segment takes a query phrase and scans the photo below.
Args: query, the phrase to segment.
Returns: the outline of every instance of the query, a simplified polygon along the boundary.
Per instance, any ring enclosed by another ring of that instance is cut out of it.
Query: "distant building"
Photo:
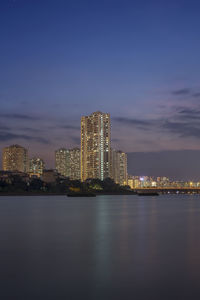
[[[97,178],[103,180],[111,175],[110,170],[110,114],[97,111],[88,116],[83,116],[81,119],[81,180],[84,181],[90,178]]]
[[[30,176],[34,176],[41,177],[41,176],[43,173],[43,171],[45,167],[44,161],[42,159],[38,158],[32,158],[31,160],[30,158],[29,174]]]
[[[2,158],[3,164],[3,170],[6,171],[17,171],[27,173],[29,169],[28,160],[28,150],[21,146],[17,145],[12,145],[8,147],[5,147],[3,150],[3,160]]]
[[[57,172],[61,175],[66,176],[64,177],[69,177],[70,175],[70,153],[68,149],[62,148],[55,151],[55,165]]]
[[[157,177],[156,182],[157,180],[157,185],[160,187],[165,187],[169,185],[169,178],[167,177],[162,176],[164,177]]]
[[[141,185],[140,177],[138,176],[133,176],[133,184],[134,188],[139,188]]]
[[[134,181],[133,176],[128,176],[128,183],[127,181],[128,186],[132,189],[134,189]]]
[[[78,148],[69,149],[61,148],[55,152],[56,165],[56,169],[59,174],[63,176],[68,177],[72,180],[80,180],[80,149]]]
[[[55,183],[56,181],[59,177],[59,175],[56,170],[50,169],[48,170],[43,170],[43,173],[41,177],[42,181],[44,181],[46,183]]]
[[[71,180],[80,180],[80,149],[78,148],[74,148],[69,150],[70,157],[69,168],[69,176]]]
[[[112,148],[111,157],[111,163],[112,177],[114,181],[118,184],[123,185],[127,185],[128,181],[127,166],[127,154],[121,151],[117,151],[113,149]]]

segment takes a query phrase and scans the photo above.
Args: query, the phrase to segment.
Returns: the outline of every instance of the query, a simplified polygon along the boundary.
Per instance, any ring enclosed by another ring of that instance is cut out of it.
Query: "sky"
[[[163,171],[167,170],[171,159],[180,151],[191,150],[196,151],[200,150],[200,20],[199,16],[200,2],[193,0],[142,0],[100,0],[0,0],[0,148],[16,143],[28,148],[31,157],[36,155],[44,159],[48,167],[54,167],[54,151],[60,147],[72,148],[80,145],[80,117],[98,110],[111,113],[112,147],[129,153],[131,169],[131,174],[135,172],[132,158],[135,153],[158,153],[169,152],[169,157],[163,166]],[[177,170],[172,163],[170,174],[178,175],[187,169]],[[161,163],[158,158],[156,168]],[[193,172],[198,176],[198,169]],[[156,160],[152,160],[153,167]],[[142,157],[140,163],[144,164]],[[152,166],[151,173],[155,171]]]

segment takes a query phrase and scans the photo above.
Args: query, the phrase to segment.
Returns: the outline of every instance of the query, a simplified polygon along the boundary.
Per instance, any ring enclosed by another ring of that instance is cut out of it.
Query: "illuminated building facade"
[[[70,168],[69,172],[69,176],[71,180],[80,180],[80,149],[78,148],[74,148],[69,150],[70,158],[69,166]]]
[[[43,173],[43,171],[45,167],[44,161],[42,159],[38,158],[32,158],[31,160],[30,158],[29,174],[30,176],[34,176],[41,177],[41,176]]]
[[[127,185],[128,181],[127,166],[127,154],[121,151],[117,151],[113,149],[112,150],[111,159],[111,163],[112,177],[114,181],[118,184],[123,185]]]
[[[55,151],[55,165],[57,172],[61,175],[66,176],[64,177],[69,177],[70,175],[70,171],[69,167],[70,161],[70,154],[68,149],[62,148]]]
[[[157,180],[157,185],[161,187],[168,186],[169,184],[169,178],[167,177],[157,177],[156,182]]]
[[[127,185],[132,189],[134,189],[134,180],[132,176],[128,176],[128,180]]]
[[[69,149],[61,148],[55,152],[56,169],[59,174],[63,176],[68,177],[72,180],[80,180],[80,149],[78,148]]]
[[[24,172],[24,173],[28,172],[29,167],[28,160],[28,150],[23,147],[19,145],[12,145],[8,147],[5,147],[3,150],[3,170],[6,171],[15,171]]]
[[[83,116],[81,119],[81,180],[84,181],[89,178],[97,178],[103,180],[108,177],[111,177],[110,164],[110,114],[97,111],[88,116]]]

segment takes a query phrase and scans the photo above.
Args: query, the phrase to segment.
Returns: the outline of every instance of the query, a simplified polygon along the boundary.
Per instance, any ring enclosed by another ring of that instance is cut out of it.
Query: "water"
[[[0,295],[3,300],[61,299],[114,300],[123,299],[127,300],[153,299],[165,300],[200,299],[200,196],[172,195],[174,196],[147,197],[127,196],[100,196],[96,198],[68,198],[64,196],[24,197],[0,197]]]

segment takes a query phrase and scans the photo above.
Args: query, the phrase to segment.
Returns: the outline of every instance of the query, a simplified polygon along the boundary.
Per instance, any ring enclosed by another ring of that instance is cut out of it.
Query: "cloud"
[[[191,93],[191,89],[187,88],[182,88],[184,89],[179,89],[172,92],[172,95],[180,96],[179,95],[181,96],[188,95]]]
[[[174,107],[170,114],[163,113],[163,117],[161,117],[153,119],[139,118],[135,119],[136,118],[130,119],[132,118],[117,117],[113,119],[127,127],[131,127],[132,126],[138,130],[147,131],[147,130],[152,134],[160,134],[162,135],[168,133],[171,135],[175,135],[181,138],[186,138],[191,137],[199,139],[200,137],[200,111],[199,107],[195,108],[181,107]]]
[[[10,130],[10,128],[2,124],[0,124],[0,130]]]
[[[130,118],[120,117],[116,117],[114,118],[113,119],[113,120],[119,123],[126,125],[133,125],[137,127],[140,127],[142,129],[147,129],[149,125],[150,126],[155,122],[152,120],[140,119]]]
[[[200,97],[200,92],[196,92],[198,93],[194,93],[193,96],[193,97],[197,98]]]
[[[199,120],[200,120],[200,111],[199,109],[183,108],[178,111],[178,115],[175,117],[183,120],[189,119],[194,120],[194,119]]]
[[[200,123],[198,122],[189,123],[185,122],[186,123],[181,122],[167,121],[166,120],[162,126],[163,129],[167,129],[167,131],[171,133],[178,134],[180,138],[181,136],[182,138],[186,137],[192,137],[199,138],[200,136]]]
[[[80,137],[72,136],[70,136],[71,140],[77,145],[80,145]]]
[[[63,125],[59,126],[59,128],[66,129],[79,130],[80,130],[80,126],[66,125]]]
[[[20,127],[19,130],[29,133],[32,132],[33,133],[37,133],[42,131],[42,130],[34,128],[28,127]]]
[[[59,129],[74,130],[80,131],[80,126],[78,126],[67,124],[61,125],[62,124],[58,125],[53,125],[48,127],[48,129],[55,130]]]
[[[49,144],[50,143],[47,139],[40,137],[36,137],[23,134],[18,134],[7,132],[0,132],[0,141],[9,141],[19,139],[21,139],[29,141],[34,141],[45,144]]]
[[[1,115],[0,113],[0,117],[3,118],[11,119],[26,120],[33,121],[41,119],[38,117],[24,114],[10,113],[11,114],[2,113]]]

